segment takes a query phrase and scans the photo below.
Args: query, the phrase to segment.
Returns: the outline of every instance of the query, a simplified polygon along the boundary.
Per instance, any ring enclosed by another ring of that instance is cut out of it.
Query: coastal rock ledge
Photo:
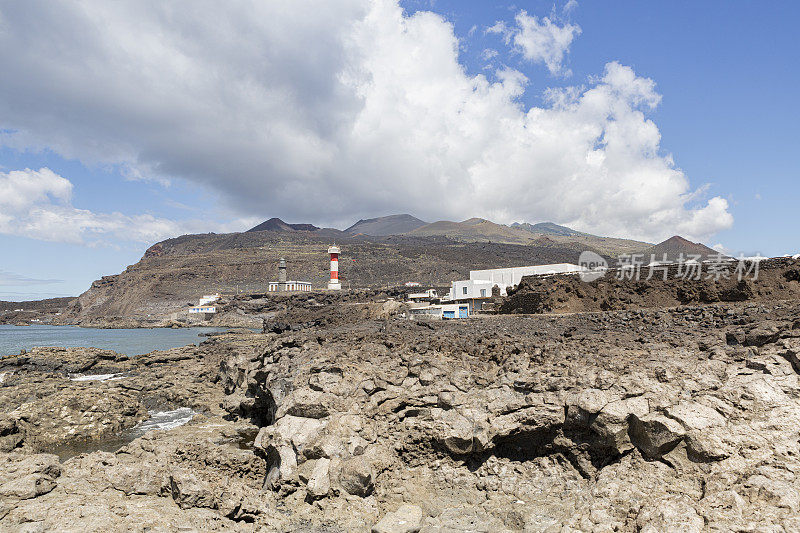
[[[301,312],[275,317],[290,327],[265,323],[264,333],[242,332],[213,336],[201,344],[128,359],[107,351],[83,349],[38,349],[0,363],[0,531],[153,531],[498,532],[800,531],[800,303],[776,302],[768,304],[735,303],[552,316],[497,316],[465,321],[418,323],[391,316],[374,319],[336,309],[336,319],[309,327]],[[134,434],[154,412],[180,407],[197,413],[189,423],[172,429]]]

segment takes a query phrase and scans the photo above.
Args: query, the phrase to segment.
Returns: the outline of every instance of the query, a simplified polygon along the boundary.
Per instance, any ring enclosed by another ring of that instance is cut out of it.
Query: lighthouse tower
[[[341,290],[341,285],[339,281],[338,270],[338,257],[341,250],[334,244],[328,248],[328,252],[330,255],[330,280],[328,284],[328,290]]]
[[[286,262],[284,258],[280,258],[279,262],[278,271],[278,286],[277,290],[280,292],[285,292],[287,289],[287,269]]]

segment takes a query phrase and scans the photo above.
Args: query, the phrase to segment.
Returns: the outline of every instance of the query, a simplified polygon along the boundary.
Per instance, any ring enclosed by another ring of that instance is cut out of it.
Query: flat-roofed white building
[[[408,301],[421,301],[434,299],[438,297],[437,293],[435,289],[429,289],[425,291],[418,293],[414,293],[408,294]]]
[[[188,310],[190,314],[216,314],[216,307],[212,306],[208,306],[204,305],[205,306],[200,306],[192,307]]]
[[[412,319],[431,319],[440,320],[469,318],[470,314],[470,308],[468,303],[461,303],[459,304],[443,304],[413,307],[409,311],[409,317]]]
[[[450,301],[461,302],[468,302],[471,313],[481,309],[483,302],[492,297],[492,290],[494,286],[498,286],[501,296],[505,296],[508,288],[519,284],[523,276],[540,276],[577,273],[581,271],[581,267],[574,264],[563,263],[559,264],[540,265],[479,270],[470,271],[470,279],[452,282],[450,291],[446,299]]]
[[[539,275],[567,274],[580,272],[582,268],[578,265],[566,263],[552,264],[505,268],[470,271],[470,281],[487,281],[499,287],[502,295],[506,295],[506,288],[518,285],[524,276]]]
[[[285,291],[306,292],[312,291],[312,283],[308,282],[298,281],[286,281],[285,284],[286,286]],[[268,292],[278,292],[280,283],[278,282],[269,282]]]
[[[210,295],[202,295],[204,296],[199,299],[199,304],[200,306],[204,306],[215,302],[221,298],[221,296],[218,292],[214,294]]]

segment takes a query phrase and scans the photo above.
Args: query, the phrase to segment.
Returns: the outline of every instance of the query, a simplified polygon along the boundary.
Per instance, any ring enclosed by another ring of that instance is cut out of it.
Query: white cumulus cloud
[[[605,66],[601,75],[574,87],[549,91],[546,106],[526,108],[519,101],[529,86],[523,73],[503,66],[493,79],[468,74],[459,60],[459,43],[451,23],[437,14],[422,11],[408,17],[395,0],[363,0],[268,2],[233,0],[224,4],[201,0],[84,1],[79,4],[33,0],[0,3],[0,144],[20,149],[45,148],[84,162],[118,165],[131,175],[157,180],[184,179],[207,187],[244,218],[278,215],[290,220],[346,225],[357,218],[407,211],[427,219],[485,217],[499,221],[552,220],[589,231],[654,240],[679,232],[701,240],[733,223],[723,198],[706,200],[662,148],[658,126],[647,116],[661,101],[653,81],[614,61]],[[14,231],[55,237],[68,224],[70,235],[117,234],[139,223],[138,238],[149,239],[172,231],[171,221],[90,213],[72,207],[66,191],[50,188],[45,199],[25,200],[30,226],[13,221]],[[580,28],[519,13],[512,42],[529,59],[562,73],[563,58]]]
[[[522,10],[515,17],[516,27],[508,27],[504,22],[500,21],[488,29],[488,33],[497,33],[503,35],[507,44],[512,44],[515,50],[521,53],[525,59],[532,62],[546,65],[551,74],[568,75],[572,73],[563,67],[564,59],[574,39],[581,34],[581,29],[578,25],[567,23],[560,25],[549,18],[528,15],[527,11]],[[574,6],[567,4],[565,11],[572,10]]]
[[[156,217],[148,214],[126,215],[119,213],[99,213],[74,207],[71,202],[72,183],[47,168],[36,170],[26,169],[0,173],[0,234],[16,235],[40,240],[94,245],[121,242],[135,242],[150,243],[185,233],[205,231],[218,228],[242,230],[254,220],[235,221],[225,224],[216,223],[213,228],[209,228],[207,223],[196,220],[178,221]],[[0,285],[10,280],[10,275],[0,271]]]

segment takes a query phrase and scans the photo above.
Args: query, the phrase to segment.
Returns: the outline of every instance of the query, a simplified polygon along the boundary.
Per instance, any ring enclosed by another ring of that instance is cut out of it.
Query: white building
[[[429,289],[423,292],[417,293],[412,293],[408,295],[408,301],[420,301],[429,300],[437,298],[437,293],[435,289]]]
[[[566,274],[577,273],[581,271],[581,267],[574,264],[562,263],[560,264],[555,264],[528,266],[481,270],[470,271],[470,281],[486,281],[499,286],[502,295],[506,295],[506,288],[518,285],[524,276],[540,275]]]
[[[204,296],[199,299],[199,306],[205,306],[207,305],[215,302],[221,298],[221,295],[218,293],[215,294],[209,295],[202,295]]]
[[[466,303],[450,304],[432,305],[409,308],[409,319],[460,319],[469,318],[470,314],[470,306]]]
[[[492,288],[497,284],[501,296],[505,296],[508,288],[519,284],[523,276],[540,276],[577,273],[581,271],[581,267],[574,264],[564,263],[560,264],[554,264],[479,270],[470,271],[470,279],[452,282],[450,291],[445,300],[468,303],[470,312],[474,312],[481,309],[483,302],[492,297]]]
[[[191,314],[216,314],[216,307],[212,306],[203,305],[203,306],[190,307],[189,312]]]
[[[310,282],[296,281],[286,281],[286,291],[307,292],[312,291],[312,285]],[[279,288],[279,282],[269,282],[268,292],[278,292]]]

